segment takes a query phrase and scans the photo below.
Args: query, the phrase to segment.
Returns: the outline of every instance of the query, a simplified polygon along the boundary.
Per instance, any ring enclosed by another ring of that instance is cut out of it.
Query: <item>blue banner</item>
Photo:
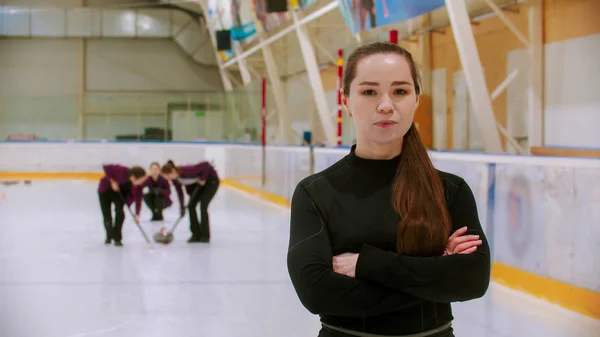
[[[404,21],[427,13],[444,6],[445,0],[338,0],[340,3],[340,9],[351,30],[354,34],[374,28],[383,26],[398,22]]]
[[[304,9],[314,4],[318,0],[299,0],[299,6]]]

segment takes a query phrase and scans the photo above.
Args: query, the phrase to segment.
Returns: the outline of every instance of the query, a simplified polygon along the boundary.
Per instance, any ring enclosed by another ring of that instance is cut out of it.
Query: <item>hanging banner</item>
[[[251,42],[257,38],[255,25],[252,16],[252,9],[251,5],[248,1],[240,0],[208,0],[209,17],[209,21],[215,31],[220,30],[230,30],[231,34],[232,40],[245,43]],[[221,58],[225,61],[234,56],[234,50],[220,52]]]
[[[398,22],[404,21],[424,14],[444,6],[445,0],[338,0],[340,5],[339,7],[353,34]]]
[[[252,6],[248,1],[242,0],[231,0],[231,6],[230,8],[232,20],[231,31],[232,39],[236,41],[241,41],[245,43],[248,43],[252,41],[256,38],[256,31],[255,24],[252,17]]]
[[[288,13],[267,13],[266,8],[265,0],[252,0],[253,6],[254,6],[257,19],[261,22],[262,26],[266,32],[272,31],[274,29],[280,26],[291,19]]]
[[[318,0],[299,0],[299,6],[303,9],[305,9],[310,6],[314,4]]]

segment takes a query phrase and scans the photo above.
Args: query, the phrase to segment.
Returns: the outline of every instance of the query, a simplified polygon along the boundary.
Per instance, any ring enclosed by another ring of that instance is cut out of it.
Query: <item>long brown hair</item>
[[[164,164],[161,169],[161,173],[164,174],[169,174],[174,170],[179,173],[179,169],[172,160],[168,160],[167,163]]]
[[[134,166],[130,168],[129,167],[128,174],[130,177],[132,176],[137,179],[144,177],[146,174],[146,172],[144,168],[140,166]]]
[[[393,185],[392,205],[394,209],[400,216],[400,221],[397,232],[397,249],[399,253],[414,256],[437,256],[442,255],[447,244],[451,228],[450,219],[444,195],[444,191],[440,176],[433,165],[416,127],[413,123],[403,138],[401,155]],[[357,47],[349,57],[346,66],[343,79],[343,94],[348,98],[352,80],[356,77],[357,63],[363,58],[377,54],[396,54],[405,58],[409,64],[416,94],[419,95],[421,91],[420,75],[410,52],[401,47],[394,44],[382,42],[376,42]]]

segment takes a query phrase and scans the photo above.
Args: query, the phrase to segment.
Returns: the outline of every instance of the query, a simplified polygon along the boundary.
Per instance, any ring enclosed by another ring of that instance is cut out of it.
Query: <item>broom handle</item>
[[[133,218],[136,225],[142,234],[147,243],[153,246],[152,242],[149,239],[147,235],[143,229],[140,225],[138,220],[127,203],[126,199],[123,195],[120,191],[121,190],[117,191],[117,193],[121,198],[121,199],[124,203],[125,207],[126,207]]]

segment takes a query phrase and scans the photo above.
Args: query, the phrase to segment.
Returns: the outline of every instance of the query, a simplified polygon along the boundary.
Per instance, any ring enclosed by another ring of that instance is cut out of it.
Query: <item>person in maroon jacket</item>
[[[151,221],[160,221],[164,220],[162,212],[164,209],[169,207],[173,204],[170,197],[171,191],[169,181],[161,175],[161,168],[159,163],[153,162],[150,166],[150,175],[145,179],[141,185],[137,186],[137,190],[135,194],[136,214],[138,218],[141,210],[141,205],[142,195],[144,201],[152,213]],[[183,204],[183,200],[179,199],[182,217],[185,211]],[[148,192],[144,194],[143,191],[147,186]]]
[[[208,209],[208,205],[215,195],[220,185],[220,179],[215,169],[209,162],[205,161],[192,165],[176,166],[171,160],[161,168],[161,172],[175,187],[181,202],[184,198],[182,185],[185,185],[186,192],[190,197],[188,204],[190,223],[190,228],[192,235],[188,242],[189,243],[205,242],[206,243],[210,241],[210,229]],[[200,206],[201,219],[198,222],[196,208],[199,202]]]
[[[105,164],[103,168],[105,175],[99,182],[98,191],[100,204],[105,226],[106,234],[105,244],[110,244],[113,239],[116,246],[122,246],[122,227],[125,217],[124,210],[125,202],[129,207],[135,200],[136,187],[143,183],[146,177],[146,173],[145,169],[139,166],[128,167],[120,165],[110,164]],[[115,206],[115,217],[113,222],[111,207],[113,203]]]

